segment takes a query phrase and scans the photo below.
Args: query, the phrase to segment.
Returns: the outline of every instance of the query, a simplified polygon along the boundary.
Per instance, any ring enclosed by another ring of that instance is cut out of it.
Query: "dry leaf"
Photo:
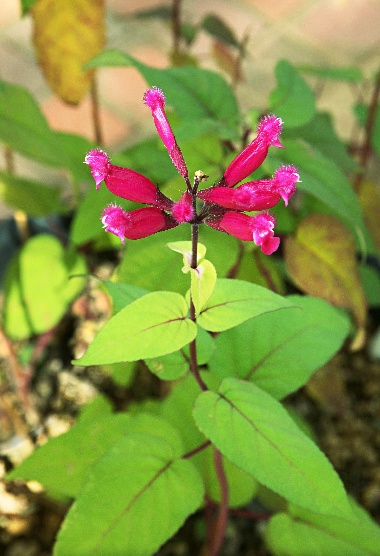
[[[362,346],[365,338],[364,329],[367,311],[367,303],[359,276],[355,250],[355,243],[348,230],[340,221],[329,215],[315,214],[309,216],[301,223],[296,232],[296,236],[287,238],[285,242],[285,258],[288,269],[295,284],[303,291],[311,295],[325,299],[336,306],[346,308],[353,312],[358,328],[358,334],[351,345],[357,349]]]
[[[64,101],[71,104],[78,104],[90,88],[94,70],[83,71],[82,66],[103,49],[105,37],[104,12],[104,0],[37,0],[30,10],[33,22],[33,41],[39,63],[52,90]]]

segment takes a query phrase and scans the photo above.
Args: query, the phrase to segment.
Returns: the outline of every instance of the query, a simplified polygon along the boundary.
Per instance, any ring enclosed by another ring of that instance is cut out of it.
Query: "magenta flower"
[[[124,244],[125,238],[133,240],[140,239],[156,233],[176,226],[177,222],[161,210],[154,207],[145,207],[129,212],[124,211],[122,208],[116,205],[110,205],[103,210],[101,218],[105,231],[110,232],[119,237]]]
[[[282,120],[274,115],[267,115],[260,122],[257,129],[257,136],[230,164],[225,171],[223,176],[219,183],[221,185],[225,185],[232,187],[244,179],[260,166],[266,157],[270,146],[272,145],[283,149],[283,147],[278,139],[282,129]]]
[[[175,137],[171,128],[164,110],[165,102],[165,95],[158,87],[153,87],[145,92],[144,99],[145,104],[151,109],[156,128],[161,139],[168,151],[174,165],[178,171],[184,178],[188,178],[188,170],[181,151],[176,142]]]
[[[244,212],[263,211],[276,205],[282,197],[286,206],[295,192],[299,176],[297,169],[291,165],[284,165],[277,169],[272,178],[247,182],[235,188],[234,186],[251,174],[264,160],[270,146],[282,147],[279,138],[282,126],[282,120],[274,115],[265,116],[258,125],[257,136],[230,164],[217,184],[206,189],[198,191],[199,186],[204,177],[201,171],[196,172],[193,187],[189,181],[187,166],[164,111],[165,97],[162,91],[156,87],[152,87],[144,94],[144,102],[151,110],[157,130],[176,168],[185,181],[186,189],[179,201],[175,202],[164,195],[150,179],[130,169],[112,165],[107,154],[102,149],[92,149],[86,156],[85,161],[90,167],[97,189],[103,180],[109,190],[117,196],[132,201],[145,204],[150,206],[127,212],[113,203],[104,209],[101,219],[105,230],[118,236],[124,244],[126,239],[139,239],[176,226],[183,223],[198,224],[202,223],[246,241],[253,241],[268,256],[279,248],[280,238],[274,235],[275,218],[266,211],[251,217]],[[202,202],[202,206],[197,213],[198,202]]]

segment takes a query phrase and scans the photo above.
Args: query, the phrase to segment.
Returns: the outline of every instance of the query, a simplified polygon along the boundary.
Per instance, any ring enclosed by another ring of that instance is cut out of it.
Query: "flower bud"
[[[175,220],[179,223],[189,222],[194,217],[194,211],[192,203],[192,198],[189,192],[187,190],[181,197],[181,198],[178,202],[174,203],[171,213]]]

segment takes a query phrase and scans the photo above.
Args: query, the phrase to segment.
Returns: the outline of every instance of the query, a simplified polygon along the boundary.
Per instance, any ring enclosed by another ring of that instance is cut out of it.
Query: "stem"
[[[357,193],[360,189],[360,188],[371,152],[371,143],[372,137],[380,94],[380,71],[376,75],[375,85],[368,111],[365,129],[365,135],[363,144],[361,150],[360,161],[361,169],[356,176],[354,183],[354,188]]]
[[[189,344],[190,354],[190,369],[198,384],[203,391],[208,389],[206,385],[202,379],[200,375],[199,370],[197,359],[196,344],[196,338]],[[192,252],[191,269],[197,269],[197,255],[198,233],[198,224],[192,224],[191,228],[192,248]],[[196,313],[195,308],[192,297],[190,294],[190,317],[193,322],[196,323]],[[195,202],[195,196],[194,199]]]
[[[100,119],[100,113],[99,104],[98,91],[96,79],[95,75],[93,76],[91,87],[91,92],[92,112],[92,116],[94,131],[94,135],[95,141],[98,145],[103,146],[104,142],[103,134]]]
[[[15,171],[14,159],[14,155],[12,149],[6,146],[4,148],[5,163],[6,169],[8,173],[13,175]]]
[[[226,475],[224,470],[221,452],[214,447],[214,463],[216,472],[220,486],[221,494],[221,501],[219,505],[219,510],[213,533],[210,549],[210,556],[217,556],[222,545],[224,538],[227,525],[229,508],[228,507],[228,484]]]
[[[195,455],[204,449],[208,447],[211,443],[210,441],[205,441],[205,442],[198,446],[194,449],[182,456],[182,459],[187,459]]]
[[[172,7],[172,11],[171,15],[172,21],[173,43],[173,52],[174,56],[180,54],[181,25],[180,12],[180,0],[173,0]]]

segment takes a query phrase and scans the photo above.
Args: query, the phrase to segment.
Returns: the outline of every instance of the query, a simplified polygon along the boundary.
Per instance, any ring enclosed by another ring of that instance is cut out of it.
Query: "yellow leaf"
[[[363,181],[361,184],[359,194],[359,198],[362,208],[365,220],[378,248],[380,249],[380,220],[379,216],[380,212],[380,186],[370,181]]]
[[[86,62],[100,52],[104,45],[105,36],[104,13],[104,0],[37,0],[33,5],[30,11],[33,21],[33,41],[39,63],[52,90],[64,101],[71,104],[78,104],[90,88],[94,70],[83,71],[82,67]]]
[[[363,332],[367,313],[367,303],[362,286],[360,281],[355,253],[355,243],[349,232],[343,224],[330,215],[314,214],[309,216],[301,223],[296,232],[296,236],[287,238],[285,242],[285,260],[291,276],[295,284],[303,291],[311,295],[325,299],[337,306],[349,309],[353,312],[359,330],[357,336],[354,340],[352,346],[359,348],[365,337]]]

